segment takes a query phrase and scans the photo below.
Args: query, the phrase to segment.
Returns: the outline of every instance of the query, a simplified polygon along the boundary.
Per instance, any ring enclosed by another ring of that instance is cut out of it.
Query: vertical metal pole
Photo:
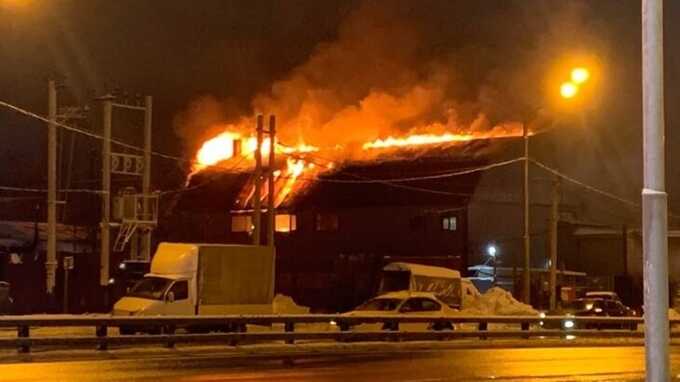
[[[557,262],[558,240],[559,207],[560,201],[560,182],[559,177],[555,176],[552,183],[552,198],[550,222],[549,233],[550,231],[550,266],[549,281],[550,295],[549,306],[551,310],[555,310],[556,306]]]
[[[68,286],[69,274],[69,270],[64,265],[64,277],[63,298],[63,311],[64,313],[68,313]]]
[[[644,187],[642,191],[642,224],[643,232],[645,332],[646,374],[647,381],[669,381],[668,271],[667,234],[667,195],[665,191],[664,109],[663,60],[663,11],[662,0],[642,0],[642,30],[643,150]]]
[[[49,120],[48,129],[48,170],[47,221],[48,225],[47,240],[46,277],[46,290],[49,295],[53,295],[56,282],[57,258],[56,242],[57,242],[56,226],[57,213],[56,209],[57,203],[57,130],[56,122],[57,114],[57,100],[56,85],[54,80],[48,81],[48,116]]]
[[[527,123],[525,122],[523,126],[524,156],[524,165],[523,202],[524,218],[523,216],[524,229],[523,233],[524,245],[524,255],[523,288],[522,298],[524,303],[531,304],[530,273],[531,269],[530,254],[530,224],[529,185],[529,140]]]
[[[100,228],[101,232],[100,261],[100,286],[108,286],[109,275],[110,233],[110,220],[111,164],[111,139],[112,117],[112,99],[108,97],[103,100],[103,137],[102,148],[102,207]]]
[[[261,199],[261,195],[262,161],[261,154],[263,135],[263,115],[257,115],[257,121],[256,132],[257,140],[256,149],[254,154],[255,158],[254,184],[255,188],[253,198],[253,223],[254,227],[253,236],[253,245],[261,245]]]
[[[144,126],[144,166],[142,191],[144,196],[143,201],[143,211],[145,220],[151,220],[149,205],[149,200],[151,184],[151,157],[152,135],[152,96],[145,96],[145,103]],[[144,261],[150,261],[151,254],[151,229],[142,229],[141,248],[141,256]]]
[[[276,214],[275,207],[275,188],[274,182],[275,160],[276,124],[276,117],[271,114],[269,121],[270,151],[269,149],[268,178],[268,231],[267,244],[270,246],[274,246],[275,218]]]

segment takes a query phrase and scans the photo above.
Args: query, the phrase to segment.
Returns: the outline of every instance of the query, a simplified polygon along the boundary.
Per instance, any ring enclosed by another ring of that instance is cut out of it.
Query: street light
[[[487,246],[487,253],[491,258],[495,258],[495,257],[497,253],[497,248],[495,245],[491,244]]]
[[[568,98],[566,99],[573,98],[578,92],[578,87],[575,83],[571,82],[564,82],[560,87],[560,93],[563,98]]]
[[[531,264],[530,237],[530,216],[529,193],[529,134],[526,120],[523,124],[524,158],[524,174],[523,195],[524,223],[523,241],[524,247],[524,267],[522,279],[522,298],[524,303],[531,304],[531,281],[530,268]],[[580,89],[591,77],[590,72],[586,67],[580,66],[571,68],[568,79],[560,85],[559,92],[562,97],[567,100],[573,100],[578,94]],[[552,261],[550,273],[553,291],[556,278],[556,265],[557,261]]]
[[[576,84],[581,84],[587,81],[590,77],[590,72],[585,68],[581,67],[577,67],[571,70],[571,81]]]

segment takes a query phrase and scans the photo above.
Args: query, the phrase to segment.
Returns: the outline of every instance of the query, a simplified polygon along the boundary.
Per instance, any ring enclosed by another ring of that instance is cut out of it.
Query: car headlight
[[[596,313],[601,313],[603,310],[600,308],[595,308],[594,311]]]
[[[539,315],[540,318],[544,318],[546,317],[546,313],[544,312],[540,312]]]
[[[564,328],[569,329],[573,328],[575,325],[574,321],[572,320],[565,320],[563,323]]]
[[[337,326],[337,322],[334,320],[332,320],[328,323],[333,326]]]

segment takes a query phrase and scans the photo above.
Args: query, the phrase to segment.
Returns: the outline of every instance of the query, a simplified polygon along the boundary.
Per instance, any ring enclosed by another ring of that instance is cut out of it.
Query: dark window
[[[400,312],[404,313],[417,312],[436,311],[440,310],[441,306],[436,302],[430,299],[426,298],[411,298],[404,303],[400,309]]]
[[[440,310],[441,305],[432,300],[428,299],[422,299],[422,304],[421,302],[422,310],[425,311],[436,311]]]
[[[186,281],[176,281],[170,290],[174,295],[175,301],[179,300],[183,300],[188,298],[188,282]]]
[[[444,216],[446,217],[442,217],[442,229],[446,231],[456,231],[457,229],[457,217],[453,216]]]
[[[368,301],[355,309],[361,311],[391,311],[396,309],[399,304],[402,300],[393,298],[377,298]]]
[[[327,231],[329,232],[338,230],[339,222],[338,216],[334,214],[325,213],[321,213],[316,215],[316,231]]]

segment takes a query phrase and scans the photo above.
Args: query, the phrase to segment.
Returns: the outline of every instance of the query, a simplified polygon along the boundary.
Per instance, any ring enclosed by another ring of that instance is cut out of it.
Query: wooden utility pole
[[[47,236],[46,280],[46,290],[49,295],[53,295],[56,282],[57,256],[57,252],[56,248],[57,240],[56,226],[57,222],[57,213],[56,209],[57,203],[57,128],[56,124],[57,116],[57,101],[56,84],[54,80],[49,80],[48,85],[48,117],[49,121],[48,128],[48,182],[47,205],[47,221],[48,225]]]
[[[550,267],[549,280],[550,300],[549,302],[550,310],[554,310],[556,308],[557,274],[557,262],[558,240],[559,207],[560,201],[560,179],[556,174],[552,183],[552,198],[550,219],[549,224],[550,256]]]
[[[152,128],[152,103],[153,101],[151,96],[146,96],[144,104],[144,159],[143,182],[142,188],[143,198],[143,212],[145,220],[150,220],[149,199],[151,184],[151,162]],[[143,261],[149,262],[151,259],[151,229],[145,229],[142,231],[141,248],[141,256]]]
[[[100,286],[108,286],[109,280],[110,240],[111,184],[111,138],[113,97],[106,95],[103,99],[103,120],[102,161],[102,200],[100,230],[101,237],[100,244]]]
[[[525,121],[523,125],[524,158],[523,167],[524,174],[523,179],[523,213],[524,211],[523,222],[524,227],[523,229],[524,265],[523,269],[522,298],[523,302],[527,304],[531,304],[531,254],[530,247],[531,243],[530,232],[530,214],[529,163],[529,139],[527,122]]]
[[[261,245],[261,189],[262,167],[262,161],[261,152],[263,137],[263,115],[258,115],[257,118],[256,134],[257,138],[256,139],[257,143],[254,155],[255,159],[254,185],[253,206],[253,217],[252,217],[254,229],[253,230],[253,245]]]
[[[275,186],[274,182],[275,160],[276,125],[276,119],[274,115],[271,115],[269,121],[269,127],[268,131],[270,140],[269,154],[268,173],[268,226],[267,245],[273,247],[275,244],[274,240],[276,212],[275,211]]]

